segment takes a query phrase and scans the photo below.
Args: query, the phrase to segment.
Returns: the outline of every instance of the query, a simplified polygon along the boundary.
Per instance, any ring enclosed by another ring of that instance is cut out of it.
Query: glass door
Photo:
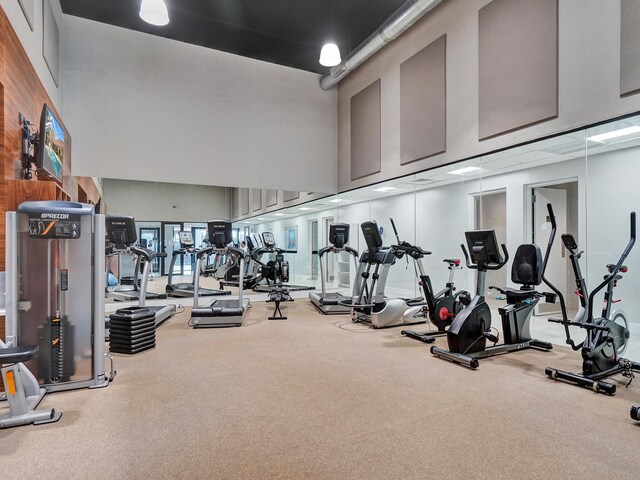
[[[174,249],[180,249],[179,233],[183,228],[183,223],[162,223],[162,245],[167,255],[161,265],[161,275],[168,275]],[[184,260],[181,255],[181,258],[177,259],[172,273],[175,275],[183,275],[183,262]]]
[[[160,228],[140,227],[139,230],[140,247],[148,249],[156,253],[160,253]],[[155,258],[152,262],[151,269],[152,273],[157,275],[160,274],[160,258]]]

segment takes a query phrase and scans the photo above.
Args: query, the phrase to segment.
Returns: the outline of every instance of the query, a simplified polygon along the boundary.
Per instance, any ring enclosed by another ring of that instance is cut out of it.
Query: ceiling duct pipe
[[[409,0],[395,12],[372,34],[347,56],[343,62],[330,70],[329,74],[320,78],[320,85],[323,90],[328,90],[334,87],[347,75],[388,43],[394,40],[421,18],[444,0]]]

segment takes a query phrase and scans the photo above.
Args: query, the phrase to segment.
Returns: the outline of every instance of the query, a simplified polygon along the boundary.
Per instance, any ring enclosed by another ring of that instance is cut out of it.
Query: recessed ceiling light
[[[141,18],[148,23],[157,26],[163,26],[168,24],[169,22],[167,7],[163,0],[142,0],[139,13]]]
[[[299,210],[303,211],[307,211],[312,209],[309,207],[300,207]]]
[[[337,198],[329,200],[329,202],[336,203],[343,202],[344,200],[342,199]]]
[[[263,217],[258,217],[257,220],[262,220],[262,221],[267,219]]]
[[[466,167],[458,169],[446,173],[457,175],[464,175],[474,173],[478,173],[482,171],[482,169],[478,167]]]
[[[629,135],[640,132],[640,126],[632,126],[608,132],[587,137],[587,140],[602,143],[608,140],[620,137]]]
[[[282,216],[285,214],[281,213],[275,213],[274,216]]]
[[[388,192],[396,190],[400,190],[398,188],[394,187],[386,186],[388,187],[381,187],[373,190],[373,191],[378,192]]]

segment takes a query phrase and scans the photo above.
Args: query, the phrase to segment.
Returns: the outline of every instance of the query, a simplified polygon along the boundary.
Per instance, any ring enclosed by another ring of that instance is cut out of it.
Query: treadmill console
[[[275,246],[275,238],[272,232],[264,232],[263,231],[262,236],[263,243],[266,248],[271,248]]]
[[[130,216],[123,216],[107,215],[105,218],[106,240],[114,245],[115,250],[124,250],[134,245],[137,240],[137,235],[134,217]]]
[[[232,242],[232,223],[227,221],[215,220],[208,221],[208,230],[209,242],[216,248],[225,248],[228,244]]]
[[[191,232],[184,231],[180,231],[182,232],[179,232],[179,241],[182,249],[183,248],[191,248],[195,245],[192,234]]]
[[[329,232],[329,242],[337,248],[342,248],[348,243],[349,239],[349,235],[350,225],[343,223],[335,223],[330,225]]]
[[[367,245],[367,249],[369,253],[375,253],[379,251],[383,243],[377,223],[374,221],[369,221],[361,224],[361,227],[364,238]]]

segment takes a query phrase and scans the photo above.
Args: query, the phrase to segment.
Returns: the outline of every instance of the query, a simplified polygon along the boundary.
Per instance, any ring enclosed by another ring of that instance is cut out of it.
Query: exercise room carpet
[[[65,413],[57,424],[21,427],[0,431],[0,470],[3,479],[364,479],[577,479],[637,479],[640,468],[640,430],[627,414],[632,403],[640,403],[640,377],[628,390],[621,385],[615,398],[547,380],[542,370],[548,365],[577,369],[580,355],[562,348],[550,353],[522,352],[484,360],[477,372],[432,357],[426,345],[400,336],[400,329],[375,330],[352,324],[347,317],[321,317],[306,300],[286,304],[287,321],[266,321],[272,305],[256,301],[242,328],[190,330],[186,311],[159,328],[157,348],[135,356],[115,355],[118,376],[108,388],[49,394],[42,405]]]

